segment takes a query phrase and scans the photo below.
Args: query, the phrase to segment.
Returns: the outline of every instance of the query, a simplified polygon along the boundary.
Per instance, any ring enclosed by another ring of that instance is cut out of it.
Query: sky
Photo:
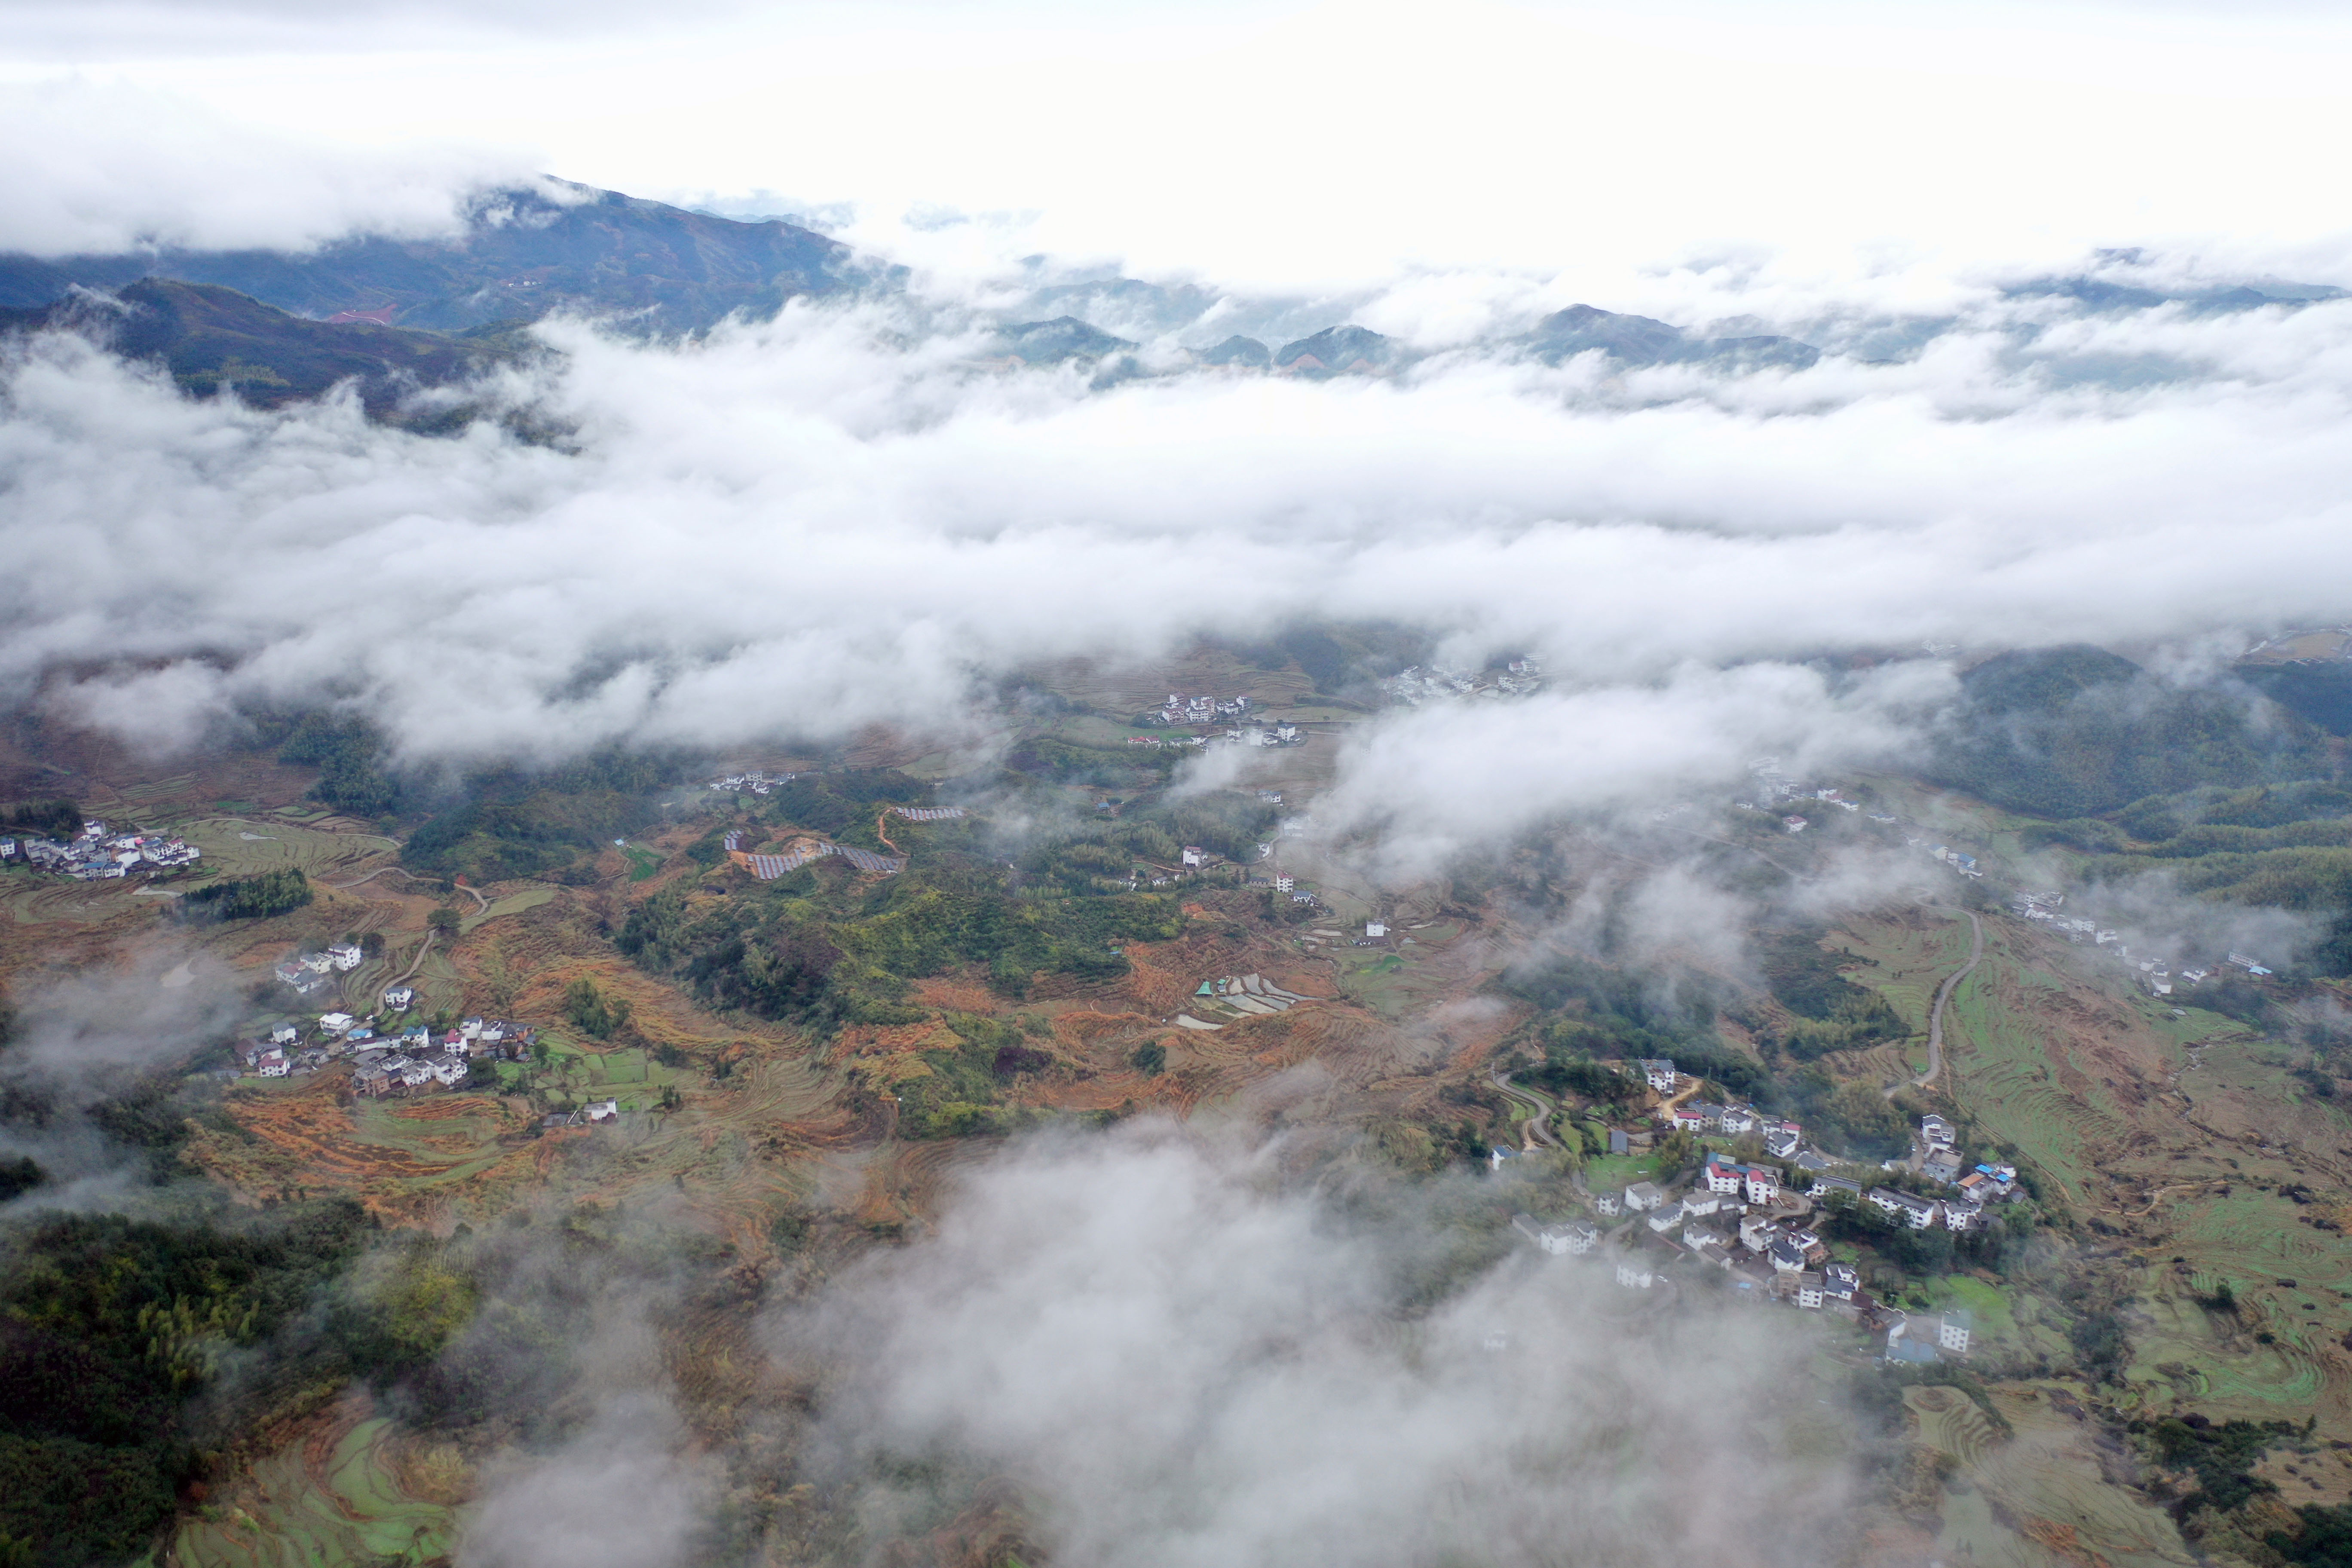
[[[422,187],[486,171],[537,169],[641,195],[777,208],[849,203],[854,237],[953,270],[1039,250],[1263,288],[1340,287],[1412,268],[1532,270],[1625,288],[1627,275],[1696,258],[1891,292],[1937,289],[1955,272],[2166,239],[2295,258],[2306,271],[2341,268],[2343,221],[2323,198],[2345,128],[2348,24],[2322,6],[1673,4],[1643,7],[1496,4],[816,5],[548,6],[35,4],[0,5],[13,144],[40,149],[0,184],[2,220],[34,243],[103,220],[299,237],[374,205],[391,224],[421,222]]]
[[[446,230],[468,190],[539,172],[739,211],[826,209],[844,238],[913,267],[913,300],[802,310],[679,349],[549,326],[559,356],[488,395],[574,433],[562,447],[372,427],[347,402],[267,414],[180,394],[76,341],[47,341],[2,365],[0,530],[19,569],[0,584],[0,671],[50,709],[163,753],[227,735],[252,704],[333,702],[366,714],[418,765],[558,757],[614,740],[733,749],[890,722],[973,743],[971,693],[1005,672],[1072,657],[1139,665],[1204,634],[1258,637],[1316,616],[1410,621],[1473,663],[1507,648],[1542,654],[1553,689],[1507,712],[1393,719],[1349,743],[1329,809],[1436,860],[1567,810],[1623,811],[1675,790],[1727,791],[1759,752],[1832,771],[1914,759],[1953,687],[1950,663],[1915,656],[1864,681],[1830,681],[1809,659],[2090,640],[2207,669],[2269,630],[2352,619],[2342,426],[2352,390],[2352,304],[2109,315],[2006,286],[2086,268],[2129,283],[2352,282],[2327,161],[2342,142],[2347,25],[2318,6],[1518,5],[677,7],[373,6],[1,4],[0,121],[25,155],[0,165],[0,244],[52,251],[138,242],[301,246],[355,230]],[[1382,331],[1425,357],[1394,377],[1327,384],[1177,374],[1102,389],[1070,373],[973,374],[1020,258],[1045,254],[1049,273],[1100,266],[1285,298]],[[1829,351],[1809,370],[1531,364],[1507,346],[1545,312],[1584,300],[1706,331],[1786,331]],[[353,581],[402,605],[397,630],[344,601]]]

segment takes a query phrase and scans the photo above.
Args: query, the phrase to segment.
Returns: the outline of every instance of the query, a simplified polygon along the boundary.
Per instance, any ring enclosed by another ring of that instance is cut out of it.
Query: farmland
[[[313,1564],[395,1561],[408,1563],[446,1557],[457,1539],[457,1503],[470,1485],[469,1468],[453,1447],[404,1435],[389,1418],[373,1413],[365,1398],[354,1395],[312,1424],[306,1434],[255,1464],[247,1477],[228,1494],[208,1501],[184,1523],[172,1546],[183,1568],[310,1568]]]

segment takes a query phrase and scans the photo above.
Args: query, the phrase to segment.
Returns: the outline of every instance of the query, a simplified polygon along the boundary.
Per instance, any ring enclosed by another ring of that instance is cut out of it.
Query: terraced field
[[[179,825],[177,832],[204,853],[201,868],[207,878],[254,874],[293,868],[320,881],[343,879],[371,868],[381,857],[396,849],[394,841],[373,834],[328,832],[272,814],[257,817],[202,816]]]
[[[170,1558],[183,1568],[319,1568],[320,1564],[420,1563],[446,1558],[457,1542],[460,1514],[454,1504],[417,1496],[403,1480],[421,1470],[428,1483],[443,1469],[453,1490],[465,1479],[452,1455],[403,1453],[394,1424],[373,1413],[364,1397],[349,1400],[307,1436],[256,1464],[247,1482],[185,1520],[171,1546]]]
[[[2025,1568],[2084,1568],[2102,1562],[2118,1568],[2187,1568],[2197,1562],[2168,1514],[2132,1492],[2106,1482],[2100,1460],[2099,1436],[2063,1391],[2038,1384],[1996,1390],[1993,1403],[2012,1431],[2005,1436],[1966,1394],[1947,1387],[1916,1387],[1906,1394],[1917,1440],[1959,1462],[1962,1475],[1948,1486],[1936,1547],[1942,1560]]]

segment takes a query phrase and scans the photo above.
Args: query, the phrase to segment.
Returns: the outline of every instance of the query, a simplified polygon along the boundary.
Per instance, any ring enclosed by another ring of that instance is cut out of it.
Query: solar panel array
[[[967,815],[966,809],[961,807],[934,808],[911,808],[893,805],[888,810],[910,821],[932,821],[961,818]]]
[[[839,854],[858,870],[892,876],[903,870],[908,861],[822,840],[815,847],[780,856],[742,852],[740,846],[744,835],[740,830],[729,833],[723,841],[728,853],[761,880],[774,879],[825,856]]]
[[[885,874],[896,874],[903,869],[907,863],[905,859],[884,856],[847,846],[827,844],[826,848],[843,857],[859,870]]]

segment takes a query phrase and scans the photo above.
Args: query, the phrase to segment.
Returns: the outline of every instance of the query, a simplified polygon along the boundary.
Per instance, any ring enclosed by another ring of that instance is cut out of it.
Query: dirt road
[[[1542,1094],[1514,1085],[1507,1074],[1490,1074],[1491,1084],[1507,1097],[1532,1109],[1535,1113],[1525,1124],[1528,1136],[1548,1147],[1556,1149],[1560,1147],[1548,1127],[1549,1119],[1557,1110],[1556,1103]]]
[[[1903,1087],[1925,1087],[1933,1081],[1942,1071],[1942,1037],[1944,1017],[1948,1003],[1958,984],[1970,974],[1983,958],[1984,940],[1980,917],[1972,911],[1965,911],[1972,928],[1971,948],[1968,963],[1944,981],[1936,996],[1929,1021],[1929,1062],[1924,1072],[1913,1079],[1888,1087],[1884,1093],[1889,1100]]]

